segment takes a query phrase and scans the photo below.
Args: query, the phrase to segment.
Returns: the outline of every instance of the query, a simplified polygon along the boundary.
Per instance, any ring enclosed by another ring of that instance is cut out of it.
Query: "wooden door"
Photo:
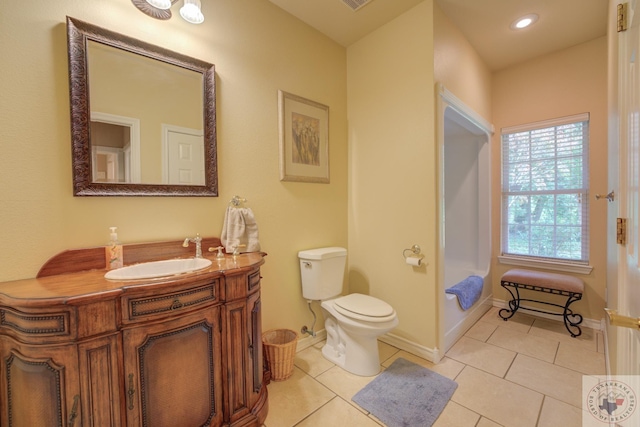
[[[200,310],[182,318],[129,329],[123,331],[126,402],[126,410],[127,427],[196,427],[220,425],[222,421],[222,361],[220,341],[221,331],[218,306]]]

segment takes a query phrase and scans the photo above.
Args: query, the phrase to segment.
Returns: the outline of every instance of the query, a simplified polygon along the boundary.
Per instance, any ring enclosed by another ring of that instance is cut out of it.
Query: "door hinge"
[[[621,3],[617,5],[617,32],[622,32],[627,30],[627,3]]]
[[[627,227],[627,219],[625,218],[617,218],[617,243],[623,245],[627,244],[626,243]]]

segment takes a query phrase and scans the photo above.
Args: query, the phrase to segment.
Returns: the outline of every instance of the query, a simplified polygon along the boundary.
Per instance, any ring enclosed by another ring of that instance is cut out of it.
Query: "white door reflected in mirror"
[[[174,185],[205,185],[204,154],[204,138],[201,130],[187,128],[167,125],[163,125],[162,129],[163,141],[162,139],[163,155],[163,183]]]

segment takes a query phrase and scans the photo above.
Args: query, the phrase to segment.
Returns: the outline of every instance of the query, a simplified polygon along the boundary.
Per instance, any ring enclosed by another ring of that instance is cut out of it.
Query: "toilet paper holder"
[[[403,252],[403,256],[406,260],[409,257],[416,257],[422,259],[423,257],[420,246],[416,244],[415,244],[410,248],[404,249]],[[413,253],[408,255],[407,255],[407,251],[409,251]]]

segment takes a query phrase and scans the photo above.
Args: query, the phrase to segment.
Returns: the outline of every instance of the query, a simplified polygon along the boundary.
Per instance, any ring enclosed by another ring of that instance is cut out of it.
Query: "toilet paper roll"
[[[422,263],[422,259],[423,258],[419,257],[410,256],[405,258],[406,262],[406,264],[414,266],[420,266]]]

